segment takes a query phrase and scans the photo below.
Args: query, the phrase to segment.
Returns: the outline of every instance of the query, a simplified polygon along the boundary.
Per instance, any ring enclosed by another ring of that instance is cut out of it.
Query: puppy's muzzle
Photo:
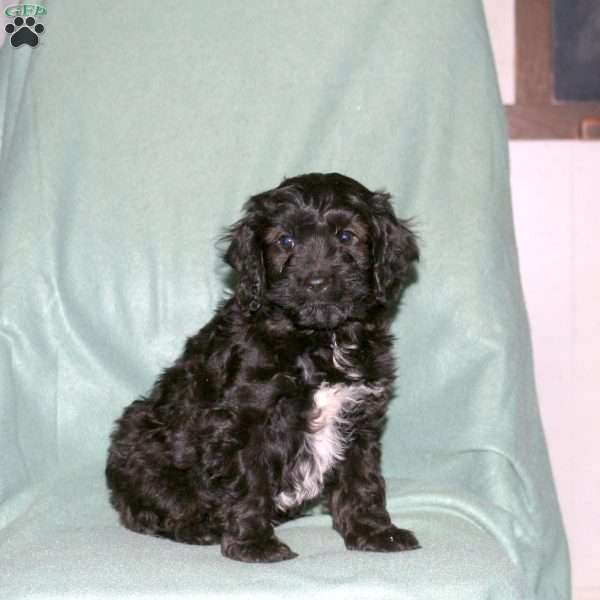
[[[312,294],[321,294],[328,290],[330,284],[330,280],[324,277],[325,276],[313,276],[308,279],[306,283],[306,290]]]

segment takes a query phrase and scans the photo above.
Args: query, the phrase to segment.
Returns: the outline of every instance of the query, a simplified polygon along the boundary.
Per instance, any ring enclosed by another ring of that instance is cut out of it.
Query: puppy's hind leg
[[[154,534],[177,542],[198,545],[204,545],[219,544],[222,534],[222,523],[217,522],[214,517],[214,508],[202,502],[196,490],[190,482],[190,477],[189,473],[169,468],[169,476],[163,473],[161,482],[160,493],[155,493],[153,498],[154,508],[160,516]]]
[[[154,472],[153,476],[134,480],[110,463],[106,471],[111,491],[111,502],[119,514],[122,525],[137,533],[166,538],[182,543],[203,545],[220,543],[222,530],[210,517],[210,511],[207,506],[203,509],[197,495],[190,484],[186,473],[176,469],[164,469],[158,478]]]
[[[221,543],[222,532],[214,528],[207,524],[206,520],[200,517],[175,522],[171,521],[166,523],[166,527],[161,531],[159,530],[158,535],[180,543],[196,545],[212,545]]]

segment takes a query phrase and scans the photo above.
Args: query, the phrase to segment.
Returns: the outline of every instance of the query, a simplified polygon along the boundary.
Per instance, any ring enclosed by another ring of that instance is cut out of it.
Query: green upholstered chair
[[[567,550],[536,403],[527,320],[521,291],[511,215],[505,130],[482,8],[477,0],[249,1],[79,2],[48,3],[39,45],[13,47],[6,38],[0,57],[0,591],[1,599],[239,599],[566,600],[569,596]],[[102,475],[110,430],[124,406],[149,389],[157,373],[175,358],[185,339],[209,318],[223,292],[227,274],[214,244],[225,226],[236,219],[245,197],[278,184],[283,177],[311,171],[338,171],[393,194],[397,213],[414,218],[422,241],[418,281],[408,289],[395,323],[399,376],[384,443],[389,507],[397,524],[415,530],[424,549],[391,555],[348,552],[323,513],[282,525],[278,533],[301,557],[274,565],[246,565],[221,558],[218,547],[193,547],[135,534],[121,527],[109,503]]]

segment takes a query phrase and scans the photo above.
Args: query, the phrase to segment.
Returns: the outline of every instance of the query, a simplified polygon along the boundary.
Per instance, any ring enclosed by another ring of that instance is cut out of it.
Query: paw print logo
[[[23,44],[26,44],[32,47],[37,46],[39,39],[38,35],[44,32],[44,26],[39,23],[37,25],[34,18],[30,16],[25,21],[22,17],[18,16],[10,23],[5,26],[5,31],[11,35],[11,42],[12,46],[17,47]]]

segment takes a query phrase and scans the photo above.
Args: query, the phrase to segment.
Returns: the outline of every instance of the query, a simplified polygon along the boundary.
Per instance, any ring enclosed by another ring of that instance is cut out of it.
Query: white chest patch
[[[326,472],[338,461],[342,459],[351,434],[349,417],[362,399],[369,395],[380,395],[383,391],[383,387],[363,384],[340,384],[330,385],[324,382],[316,391],[313,398],[314,408],[309,432],[305,434],[304,442],[296,463],[293,468],[291,488],[280,493],[276,499],[276,506],[283,510],[290,508],[319,495],[322,489]]]

